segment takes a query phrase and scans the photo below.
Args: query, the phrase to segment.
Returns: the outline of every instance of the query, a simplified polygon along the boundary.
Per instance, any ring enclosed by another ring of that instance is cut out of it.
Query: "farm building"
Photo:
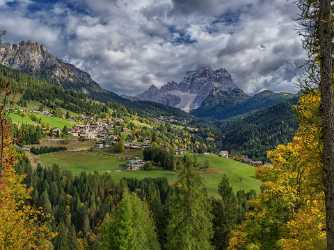
[[[227,158],[229,158],[229,152],[225,150],[219,152],[219,156]]]

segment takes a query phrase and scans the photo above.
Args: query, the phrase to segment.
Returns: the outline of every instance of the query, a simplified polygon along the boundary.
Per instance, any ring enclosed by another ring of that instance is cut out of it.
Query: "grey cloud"
[[[160,86],[171,80],[181,80],[186,71],[195,69],[202,64],[211,65],[216,68],[225,67],[230,71],[237,84],[246,91],[252,93],[264,88],[271,89],[276,91],[295,90],[294,82],[300,73],[298,66],[302,64],[305,55],[296,31],[296,24],[293,19],[297,16],[294,0],[204,0],[139,0],[135,1],[129,0],[68,0],[64,0],[49,10],[32,14],[23,6],[16,10],[0,9],[0,25],[12,29],[11,40],[31,39],[40,41],[50,48],[52,52],[92,74],[93,78],[106,88],[127,95],[138,94],[153,84]],[[174,44],[170,25],[188,34],[198,42],[191,44]],[[232,11],[238,13],[237,23],[220,22],[221,15],[227,14]],[[87,13],[73,10],[65,4],[70,1],[80,7],[87,9]],[[23,30],[12,28],[22,24]]]

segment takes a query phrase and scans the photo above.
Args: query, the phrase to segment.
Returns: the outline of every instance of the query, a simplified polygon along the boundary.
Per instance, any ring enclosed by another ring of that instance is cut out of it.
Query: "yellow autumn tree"
[[[263,181],[262,192],[251,204],[253,209],[247,215],[247,219],[237,230],[232,233],[229,246],[229,250],[240,249],[271,249],[318,250],[325,249],[325,235],[324,196],[322,182],[322,176],[321,155],[322,147],[320,137],[320,121],[319,108],[320,98],[318,92],[313,91],[301,97],[297,109],[299,121],[299,128],[291,143],[284,145],[280,145],[275,149],[267,154],[272,163],[270,166],[265,166],[258,169],[257,174],[259,178]]]
[[[0,250],[8,250],[53,249],[50,240],[53,236],[50,232],[45,222],[47,218],[42,213],[30,206],[28,202],[30,198],[30,191],[22,184],[23,176],[17,176],[14,169],[15,163],[15,157],[16,153],[13,147],[11,135],[11,128],[10,124],[6,118],[5,106],[11,94],[9,82],[1,82],[1,91],[0,120],[0,179]]]

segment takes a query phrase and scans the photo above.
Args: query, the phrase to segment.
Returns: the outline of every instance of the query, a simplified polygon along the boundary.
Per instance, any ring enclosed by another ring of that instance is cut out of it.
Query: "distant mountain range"
[[[213,70],[209,67],[204,67],[197,70],[188,72],[182,81],[178,83],[174,82],[170,82],[159,89],[153,85],[145,92],[137,96],[138,99],[143,100],[156,102],[181,109],[187,112],[199,108],[209,95],[219,91],[224,92],[230,92],[238,88],[233,82],[230,74],[224,69]]]
[[[119,99],[120,97],[114,93],[101,88],[98,83],[93,80],[89,74],[68,63],[64,62],[50,53],[45,46],[36,42],[28,41],[22,41],[17,44],[10,44],[8,43],[0,44],[0,64],[15,69],[19,70],[32,75],[40,77],[61,85],[66,89],[80,91],[98,99]]]
[[[266,90],[259,93],[253,96],[248,95],[234,83],[232,77],[226,69],[222,69],[213,70],[209,67],[204,67],[194,71],[188,72],[182,81],[178,83],[174,82],[170,82],[159,89],[153,85],[146,91],[136,97],[137,99],[159,103],[181,109],[198,117],[224,119],[244,114],[253,111],[271,107],[295,96],[293,94],[281,93],[276,93]]]
[[[147,114],[166,115],[189,116],[176,108],[166,106],[156,103],[132,100],[122,97],[111,91],[101,88],[99,84],[93,80],[89,74],[79,69],[75,66],[65,62],[51,54],[46,47],[36,42],[30,41],[21,41],[19,44],[0,43],[0,64],[13,69],[19,70],[23,72],[48,81],[61,86],[66,90],[70,90],[86,94],[93,99],[104,102],[110,102],[123,105],[133,111]]]
[[[214,70],[209,67],[203,67],[195,71],[188,72],[180,83],[171,82],[160,88],[153,86],[143,93],[134,98],[125,98],[102,88],[92,79],[90,75],[71,64],[66,63],[53,55],[41,44],[29,41],[16,44],[0,44],[0,64],[4,72],[8,68],[18,70],[31,75],[36,79],[44,79],[62,89],[59,93],[69,93],[63,90],[68,90],[83,93],[89,98],[114,105],[145,116],[173,116],[182,119],[192,119],[195,123],[210,127],[214,122],[213,129],[220,133],[219,142],[219,148],[243,153],[255,158],[265,159],[265,150],[272,148],[277,144],[287,142],[293,134],[297,126],[297,120],[295,115],[292,111],[292,106],[297,103],[298,95],[283,93],[276,93],[266,90],[251,96],[247,94],[234,83],[232,77],[225,68]],[[193,119],[195,116],[201,119]]]
[[[138,110],[141,109],[153,110],[162,109],[168,112],[183,114],[173,108],[179,109],[201,118],[213,118],[221,120],[245,114],[254,111],[268,108],[292,98],[295,95],[282,93],[274,93],[270,91],[264,91],[252,96],[248,95],[234,83],[230,73],[224,68],[214,70],[209,67],[202,67],[195,71],[191,71],[187,73],[182,81],[178,83],[174,82],[170,82],[159,89],[152,85],[148,90],[134,98],[125,98],[105,89],[101,88],[99,84],[94,81],[89,74],[79,69],[73,65],[65,62],[51,54],[44,46],[36,42],[27,41],[23,41],[17,44],[0,44],[0,64],[36,76],[46,79],[60,85],[65,89],[72,90],[84,93],[93,98],[101,101],[108,102],[112,101]]]

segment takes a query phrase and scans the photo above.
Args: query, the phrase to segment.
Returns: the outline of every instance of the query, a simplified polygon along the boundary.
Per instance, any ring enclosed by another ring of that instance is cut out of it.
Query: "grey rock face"
[[[57,83],[62,85],[66,88],[86,92],[104,92],[97,83],[93,81],[89,74],[76,68],[74,65],[66,63],[52,55],[44,46],[36,42],[27,41],[23,41],[18,44],[0,44],[0,64],[32,74],[44,77]]]
[[[155,102],[174,107],[179,108],[187,112],[199,108],[207,97],[222,92],[228,92],[238,88],[234,83],[231,76],[226,69],[213,70],[209,67],[204,67],[194,71],[189,71],[181,82],[178,83],[174,82],[170,82],[159,89],[153,85],[146,91],[136,97],[141,100],[142,100]]]

